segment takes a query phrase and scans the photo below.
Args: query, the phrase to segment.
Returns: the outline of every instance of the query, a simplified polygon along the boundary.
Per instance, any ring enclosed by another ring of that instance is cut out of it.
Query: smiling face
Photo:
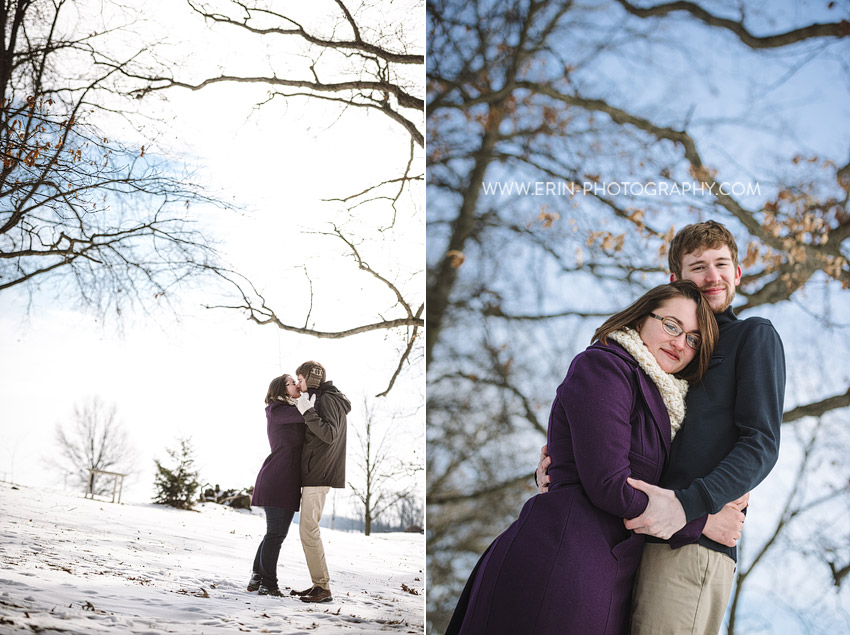
[[[699,333],[696,310],[698,305],[693,300],[680,296],[666,300],[652,312],[662,318],[673,320],[684,330],[677,336],[672,336],[665,330],[661,321],[648,317],[643,321],[638,330],[639,336],[664,371],[668,373],[676,373],[684,369],[695,357],[696,351],[686,344],[686,333]]]
[[[706,249],[689,253],[682,256],[682,279],[692,281],[698,286],[705,296],[713,312],[720,313],[730,306],[735,294],[735,287],[741,282],[741,268],[735,264],[728,246],[724,245],[719,248]],[[675,274],[671,274],[671,280],[676,279]]]

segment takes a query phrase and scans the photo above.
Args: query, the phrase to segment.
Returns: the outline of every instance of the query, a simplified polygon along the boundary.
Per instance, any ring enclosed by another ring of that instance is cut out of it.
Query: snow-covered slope
[[[260,596],[245,590],[255,551],[266,526],[261,510],[239,511],[213,504],[202,504],[195,513],[155,505],[113,504],[58,492],[0,483],[0,633],[52,633],[218,634],[244,632],[269,633],[327,633],[341,631],[356,633],[422,633],[424,628],[424,536],[417,534],[380,534],[369,537],[322,528],[335,601],[323,604],[304,604],[296,598]],[[280,587],[301,589],[311,586],[299,539],[297,525],[293,524],[283,546],[278,571]]]

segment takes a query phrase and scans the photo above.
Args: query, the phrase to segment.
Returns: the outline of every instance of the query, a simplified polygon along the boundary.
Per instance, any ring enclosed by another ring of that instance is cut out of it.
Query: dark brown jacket
[[[307,428],[301,458],[302,487],[313,486],[329,486],[335,488],[345,488],[345,480],[347,413],[351,410],[350,400],[329,381],[325,381],[316,389],[307,391],[311,395],[316,394],[315,407],[306,411],[303,416]]]

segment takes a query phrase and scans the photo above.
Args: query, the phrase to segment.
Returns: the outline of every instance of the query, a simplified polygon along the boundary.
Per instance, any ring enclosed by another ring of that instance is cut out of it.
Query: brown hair
[[[728,246],[734,265],[738,266],[738,249],[734,237],[725,226],[715,221],[707,221],[699,223],[688,225],[677,232],[670,244],[668,255],[668,264],[671,273],[675,274],[677,278],[682,278],[682,260],[683,256],[690,253],[707,249],[715,249]]]
[[[296,376],[300,375],[303,377],[308,388],[318,388],[322,383],[326,381],[326,370],[321,364],[315,361],[308,361],[301,364],[296,370]]]
[[[718,329],[712,309],[696,285],[690,281],[678,280],[673,282],[653,288],[625,309],[608,318],[594,333],[591,343],[597,341],[607,345],[607,335],[628,326],[637,332],[651,312],[656,311],[666,300],[677,297],[684,297],[695,301],[697,305],[697,321],[701,338],[701,344],[692,362],[674,376],[692,382],[698,382],[706,372],[713,350],[718,338]]]
[[[293,377],[288,374],[284,374],[284,375],[274,378],[270,383],[265,399],[265,403],[269,404],[274,401],[277,401],[279,397],[287,397],[288,395],[286,385],[287,380],[295,381]]]

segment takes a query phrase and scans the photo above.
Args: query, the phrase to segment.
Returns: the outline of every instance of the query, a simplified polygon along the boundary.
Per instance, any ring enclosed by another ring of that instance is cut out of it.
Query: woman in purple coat
[[[591,346],[574,359],[551,407],[547,438],[553,462],[549,470],[551,482],[548,494],[535,496],[525,504],[518,519],[490,545],[470,575],[446,634],[620,635],[628,632],[631,588],[643,545],[643,536],[625,529],[623,519],[638,517],[649,502],[645,494],[626,483],[629,476],[655,484],[660,477],[671,442],[684,417],[684,399],[689,381],[698,381],[705,372],[718,334],[713,314],[696,285],[690,282],[675,282],[652,289],[626,309],[609,318],[594,334]]]
[[[295,379],[287,373],[271,381],[265,400],[268,437],[272,452],[265,460],[258,474],[252,496],[252,505],[264,507],[267,525],[267,531],[257,550],[253,565],[253,573],[247,587],[248,591],[257,590],[260,595],[281,596],[276,573],[279,554],[295,512],[299,511],[301,494],[301,454],[305,433],[304,419],[294,404],[300,393]]]

